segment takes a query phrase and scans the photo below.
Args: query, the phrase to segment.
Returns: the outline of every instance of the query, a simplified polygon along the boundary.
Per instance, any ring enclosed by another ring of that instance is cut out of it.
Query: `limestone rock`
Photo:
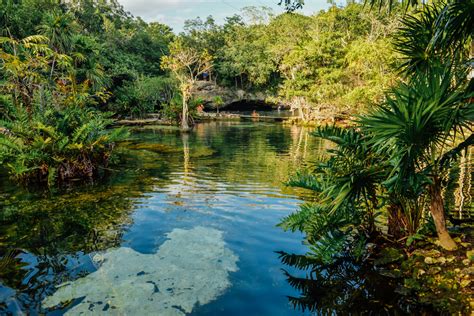
[[[220,107],[220,109],[225,110],[226,106],[227,106],[235,102],[246,100],[247,101],[265,102],[269,96],[262,92],[251,92],[245,91],[241,89],[233,89],[217,85],[210,81],[198,81],[192,93],[194,98],[201,98],[205,103],[206,108],[211,109],[215,109],[214,98],[218,97],[222,98],[223,103]]]
[[[238,257],[230,250],[226,248],[222,232],[211,228],[196,227],[190,230],[175,229],[166,237],[170,238],[162,244],[157,253],[153,254],[143,254],[126,247],[111,250],[95,255],[92,260],[100,266],[98,270],[86,276],[60,286],[54,294],[46,298],[41,305],[46,308],[51,308],[65,302],[84,297],[82,301],[68,310],[67,314],[77,315],[82,313],[86,314],[129,315],[183,315],[191,312],[194,306],[201,305],[208,303],[224,292],[231,284],[229,280],[229,273],[237,270]]]

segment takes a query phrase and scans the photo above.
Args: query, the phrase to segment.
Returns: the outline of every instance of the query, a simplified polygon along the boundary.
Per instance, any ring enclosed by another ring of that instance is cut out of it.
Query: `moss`
[[[197,158],[213,156],[216,152],[216,151],[208,147],[199,147],[192,150],[191,149],[190,156],[192,158]]]
[[[390,272],[384,271],[384,275],[389,274],[400,275],[403,279],[403,287],[396,292],[406,295],[420,303],[433,306],[439,313],[454,314],[472,314],[474,303],[474,291],[470,285],[474,270],[473,262],[469,259],[472,254],[471,250],[466,250],[461,247],[455,252],[444,251],[433,243],[419,243],[417,249],[412,251],[404,261],[396,260],[396,254],[401,252],[391,246],[381,250],[378,255],[378,259],[373,263],[378,264],[385,263],[385,268]],[[456,237],[459,243],[472,245],[472,228],[467,228],[466,232]]]
[[[138,144],[130,145],[127,147],[131,149],[142,150],[146,150],[159,153],[174,153],[181,152],[181,150],[175,147],[170,146],[162,144],[148,143],[142,143]]]
[[[391,248],[384,248],[380,253],[380,257],[378,258],[374,261],[375,265],[387,265],[385,264],[396,262],[404,258],[404,256],[402,252],[398,249],[390,247]]]

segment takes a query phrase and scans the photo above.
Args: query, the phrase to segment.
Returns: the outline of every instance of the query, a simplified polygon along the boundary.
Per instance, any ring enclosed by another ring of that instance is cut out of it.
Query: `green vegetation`
[[[228,18],[223,26],[218,26],[211,17],[186,21],[184,33],[175,36],[169,27],[158,23],[147,23],[126,13],[116,1],[100,2],[77,0],[64,4],[48,1],[8,1],[1,7],[1,57],[3,64],[1,74],[1,160],[13,177],[24,182],[35,181],[54,183],[74,178],[90,177],[107,164],[114,144],[124,133],[106,131],[115,117],[142,117],[158,112],[166,119],[179,122],[183,131],[189,130],[196,112],[194,108],[204,103],[194,94],[197,80],[209,80],[224,88],[260,92],[287,105],[305,121],[346,117],[358,112],[381,98],[382,92],[397,77],[391,65],[396,63],[395,54],[389,48],[389,38],[397,22],[396,15],[376,14],[355,3],[343,8],[333,7],[312,17],[289,13],[275,17],[268,8],[248,7],[239,15]],[[212,99],[218,113],[225,100],[217,96]]]
[[[5,165],[13,177],[22,182],[46,182],[50,185],[75,178],[90,178],[98,174],[98,168],[107,166],[115,141],[119,140],[125,133],[121,128],[113,131],[106,129],[112,122],[106,113],[100,113],[89,108],[106,100],[108,95],[103,86],[100,66],[94,63],[94,54],[88,59],[79,52],[70,52],[70,39],[68,35],[45,24],[39,27],[52,38],[41,35],[30,36],[20,40],[4,37],[0,41],[3,47],[0,53],[4,67],[4,81],[2,88],[4,104],[1,116],[0,151],[0,162]],[[70,23],[65,16],[46,15],[59,21],[59,26],[69,27]]]
[[[155,110],[159,104],[173,96],[174,85],[159,68],[160,57],[165,53],[172,36],[171,30],[166,26],[156,23],[147,24],[126,14],[116,2],[71,1],[66,4],[50,1],[8,1],[3,2],[0,11],[1,20],[0,57],[3,65],[0,74],[2,108],[0,130],[0,160],[14,178],[24,182],[47,182],[52,185],[59,181],[96,176],[101,167],[107,167],[115,142],[124,137],[124,131],[106,129],[113,123],[109,109],[120,115],[140,115]]]
[[[127,13],[117,1],[72,0],[65,2],[45,0],[3,0],[0,14],[0,163],[14,180],[23,184],[39,183],[50,188],[74,180],[95,178],[110,166],[117,143],[128,136],[127,130],[113,127],[116,118],[145,118],[151,114],[179,124],[182,132],[189,132],[194,124],[194,117],[211,101],[218,115],[226,107],[224,93],[206,101],[198,95],[199,84],[208,81],[223,91],[261,94],[276,103],[285,105],[302,123],[315,122],[320,126],[312,135],[333,144],[324,159],[291,179],[289,185],[311,190],[313,198],[294,213],[283,219],[280,226],[287,230],[304,232],[309,249],[307,255],[280,254],[285,264],[309,270],[320,279],[328,271],[353,273],[352,268],[383,265],[390,274],[404,278],[404,289],[423,302],[431,295],[436,309],[452,313],[468,313],[470,291],[465,276],[473,272],[461,268],[471,264],[472,256],[463,256],[471,237],[459,233],[453,237],[447,226],[445,193],[452,183],[450,173],[459,159],[474,144],[473,125],[474,118],[473,61],[474,0],[453,0],[425,2],[416,0],[399,1],[367,0],[365,5],[349,0],[344,8],[333,5],[327,10],[307,17],[293,12],[305,3],[301,0],[281,0],[289,12],[276,16],[267,8],[247,7],[238,15],[228,17],[223,25],[217,25],[212,16],[186,21],[183,33],[175,35],[167,25],[146,22]],[[204,132],[197,127],[195,134],[182,134],[183,172],[188,175],[193,160],[225,153],[225,148],[191,148],[189,138]],[[288,172],[276,151],[264,161],[255,160],[259,153],[249,149],[242,165],[263,164],[280,172]],[[287,275],[307,297],[345,279],[330,276],[322,287],[315,287]],[[161,155],[178,153],[161,144],[135,144],[135,149]],[[287,141],[278,136],[257,140],[256,149]],[[424,266],[434,264],[463,271],[453,279],[452,273]],[[456,307],[442,295],[454,295],[459,288]],[[83,218],[89,231],[96,225],[95,218]],[[296,162],[304,139],[300,133],[295,152]],[[214,141],[225,147],[226,138],[215,136]],[[336,124],[342,120],[351,127],[343,128]],[[238,173],[229,166],[230,177]]]
[[[438,237],[436,244],[448,251],[454,251],[459,246],[452,238],[446,227],[446,211],[443,193],[449,184],[447,180],[450,169],[462,153],[466,151],[474,142],[472,131],[474,116],[472,80],[468,75],[470,68],[469,45],[472,40],[473,20],[469,13],[473,7],[472,0],[465,3],[453,2],[425,5],[407,13],[401,20],[401,26],[395,35],[396,50],[400,53],[403,61],[401,68],[403,78],[385,94],[385,100],[371,110],[369,114],[362,115],[355,121],[356,127],[347,129],[332,127],[319,128],[313,135],[335,143],[330,158],[306,173],[300,174],[290,181],[291,185],[310,189],[315,192],[316,203],[304,204],[300,210],[284,219],[281,225],[284,229],[299,230],[305,233],[310,250],[306,257],[281,253],[284,263],[321,273],[322,269],[332,269],[348,260],[363,262],[374,255],[374,244],[384,248],[384,240],[389,240],[399,248],[430,247],[417,242],[426,238],[434,228]],[[444,274],[436,281],[432,278],[412,280],[405,274],[407,291],[423,295],[430,291],[438,295],[444,286],[450,291],[467,287],[463,278],[458,278],[448,285],[445,281],[450,277]],[[445,298],[436,302],[437,308],[451,312],[465,312],[470,309],[469,300],[465,297],[456,301],[463,304],[455,306]],[[403,265],[404,273],[408,273],[409,266]],[[467,291],[463,291],[464,295],[472,295]]]
[[[0,160],[15,179],[25,183],[32,182],[46,182],[51,186],[58,182],[80,178],[92,178],[99,174],[100,168],[107,167],[116,141],[122,139],[126,132],[122,129],[107,130],[107,126],[112,122],[106,115],[92,110],[73,107],[69,107],[62,110],[48,109],[43,112],[34,111],[30,116],[24,109],[17,109],[7,115],[12,120],[3,122],[6,129],[0,137]]]
[[[206,51],[214,57],[210,78],[222,86],[250,91],[262,91],[291,108],[303,121],[312,121],[337,117],[346,118],[381,100],[384,90],[394,83],[397,76],[395,69],[398,54],[391,49],[390,39],[398,23],[398,14],[389,14],[370,11],[359,4],[351,4],[343,8],[333,6],[326,12],[320,12],[311,17],[289,12],[275,17],[267,9],[251,7],[244,11],[242,16],[237,15],[229,18],[224,26],[217,26],[211,16],[205,21],[198,19],[187,22],[185,32],[181,35],[186,46],[201,51]]]

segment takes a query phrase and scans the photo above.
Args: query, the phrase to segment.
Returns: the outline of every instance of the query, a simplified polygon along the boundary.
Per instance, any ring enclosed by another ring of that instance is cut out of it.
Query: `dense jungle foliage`
[[[316,202],[302,205],[301,210],[284,219],[281,225],[285,229],[303,231],[310,250],[305,256],[282,254],[284,262],[318,273],[349,258],[358,262],[367,259],[372,245],[382,239],[411,247],[431,231],[437,233],[439,246],[451,252],[459,246],[452,238],[446,224],[446,207],[443,194],[449,184],[449,170],[474,142],[472,131],[474,117],[472,69],[474,18],[474,1],[400,1],[367,0],[365,5],[351,1],[344,7],[333,6],[312,16],[303,16],[292,11],[303,5],[303,1],[281,1],[290,12],[276,16],[266,8],[249,7],[218,25],[211,16],[187,21],[182,34],[174,34],[168,26],[158,23],[147,23],[125,11],[117,1],[74,0],[65,2],[50,0],[5,0],[0,10],[0,161],[14,178],[21,182],[42,182],[50,185],[76,178],[91,178],[108,166],[115,144],[127,134],[123,129],[108,129],[118,117],[142,117],[154,112],[180,123],[183,131],[190,131],[194,108],[203,103],[194,94],[198,82],[206,80],[226,89],[264,93],[270,101],[283,104],[297,113],[301,120],[324,122],[341,118],[347,119],[354,128],[320,127],[313,134],[334,143],[329,158],[291,180],[289,184],[313,190]],[[223,98],[216,96],[214,103],[218,107],[223,105]]]
[[[280,102],[298,111],[300,118],[305,121],[357,113],[380,100],[384,90],[392,84],[397,76],[395,70],[396,54],[390,47],[390,37],[398,22],[398,14],[377,13],[357,4],[351,4],[344,8],[334,7],[309,17],[290,12],[276,17],[268,8],[245,8],[241,14],[227,18],[224,26],[217,25],[211,16],[203,21],[199,18],[186,22],[183,33],[176,36],[168,26],[158,23],[148,23],[127,13],[117,1],[78,0],[65,2],[49,0],[32,0],[16,1],[6,0],[0,9],[1,98],[0,158],[14,178],[25,182],[34,181],[53,183],[77,177],[91,177],[108,164],[114,142],[124,133],[107,131],[111,117],[141,117],[158,112],[167,119],[181,122],[182,130],[188,130],[194,110],[202,101],[192,95],[197,81],[207,79],[222,87],[263,92],[274,102]],[[222,98],[215,96],[215,107],[223,104]]]
[[[472,307],[472,291],[464,280],[470,276],[469,268],[459,275],[449,270],[436,276],[443,268],[431,269],[426,277],[422,277],[426,265],[438,263],[447,267],[446,258],[437,250],[433,250],[433,243],[449,251],[455,251],[459,247],[459,267],[469,266],[472,259],[472,250],[468,250],[466,255],[462,248],[470,248],[470,242],[462,242],[462,234],[456,234],[457,244],[446,227],[446,215],[449,211],[443,195],[452,180],[448,175],[460,156],[465,158],[474,141],[472,131],[474,119],[472,65],[474,20],[472,14],[474,7],[474,1],[450,1],[427,4],[411,1],[406,3],[407,11],[401,18],[399,27],[393,36],[394,48],[400,55],[400,78],[385,94],[384,99],[367,114],[358,115],[355,128],[320,127],[313,134],[334,144],[330,158],[293,178],[288,184],[314,190],[316,202],[302,205],[300,210],[284,219],[281,225],[284,229],[304,231],[310,252],[303,256],[281,253],[284,263],[310,271],[311,279],[327,281],[323,273],[337,274],[341,267],[353,262],[360,263],[381,255],[374,263],[382,266],[402,260],[407,253],[411,267],[401,264],[390,267],[400,276],[404,275],[407,294],[435,305],[437,310],[452,313],[469,313]],[[324,290],[324,286],[306,284],[289,274],[289,280],[305,293],[301,300],[294,300],[295,305],[303,304],[309,293]],[[472,221],[468,213],[466,221],[449,218],[453,224],[458,225]],[[392,4],[392,1],[368,1],[377,6]],[[435,231],[439,240],[426,243]],[[459,296],[455,304],[449,303],[449,297]],[[451,252],[450,262],[455,261],[456,254]],[[404,249],[403,253],[387,247],[392,247]],[[418,251],[420,247],[426,247],[424,252]],[[289,6],[299,4],[288,1]],[[333,282],[343,282],[335,277]]]

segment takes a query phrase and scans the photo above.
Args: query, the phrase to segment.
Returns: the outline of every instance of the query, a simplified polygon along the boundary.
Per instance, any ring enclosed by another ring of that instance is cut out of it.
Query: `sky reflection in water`
[[[18,188],[13,188],[3,179],[0,193],[4,198],[2,205],[0,248],[3,263],[6,267],[0,274],[0,311],[28,311],[36,313],[52,306],[60,313],[83,310],[106,295],[105,287],[94,290],[88,286],[98,275],[111,272],[121,275],[123,284],[140,284],[145,288],[163,285],[150,279],[140,283],[141,262],[151,265],[155,255],[161,272],[154,270],[149,275],[161,279],[166,272],[173,279],[173,256],[186,256],[190,247],[200,247],[198,243],[174,247],[174,252],[165,256],[170,259],[160,259],[164,247],[174,239],[169,237],[177,231],[192,232],[203,227],[209,232],[218,232],[217,244],[225,243],[225,247],[207,248],[226,252],[229,262],[219,259],[226,268],[212,270],[220,281],[213,282],[218,288],[202,297],[197,294],[195,285],[190,285],[180,305],[175,302],[180,298],[169,295],[169,304],[176,306],[172,311],[200,314],[212,312],[231,314],[293,314],[286,295],[296,294],[281,272],[282,266],[275,251],[283,249],[300,253],[304,251],[300,235],[283,232],[275,226],[282,217],[295,210],[306,193],[285,187],[283,183],[290,174],[307,163],[307,157],[314,156],[321,144],[311,138],[303,128],[261,123],[212,123],[199,125],[189,136],[168,128],[147,128],[133,133],[131,139],[121,147],[125,159],[105,180],[64,192],[31,192]],[[129,262],[121,259],[123,266],[96,260],[102,256],[109,259],[129,256]],[[131,296],[129,306],[122,301],[120,307],[126,310],[140,303],[144,296]],[[206,269],[208,263],[213,261],[200,260],[201,270],[195,276],[209,279]],[[70,305],[59,306],[60,301],[74,299]]]

